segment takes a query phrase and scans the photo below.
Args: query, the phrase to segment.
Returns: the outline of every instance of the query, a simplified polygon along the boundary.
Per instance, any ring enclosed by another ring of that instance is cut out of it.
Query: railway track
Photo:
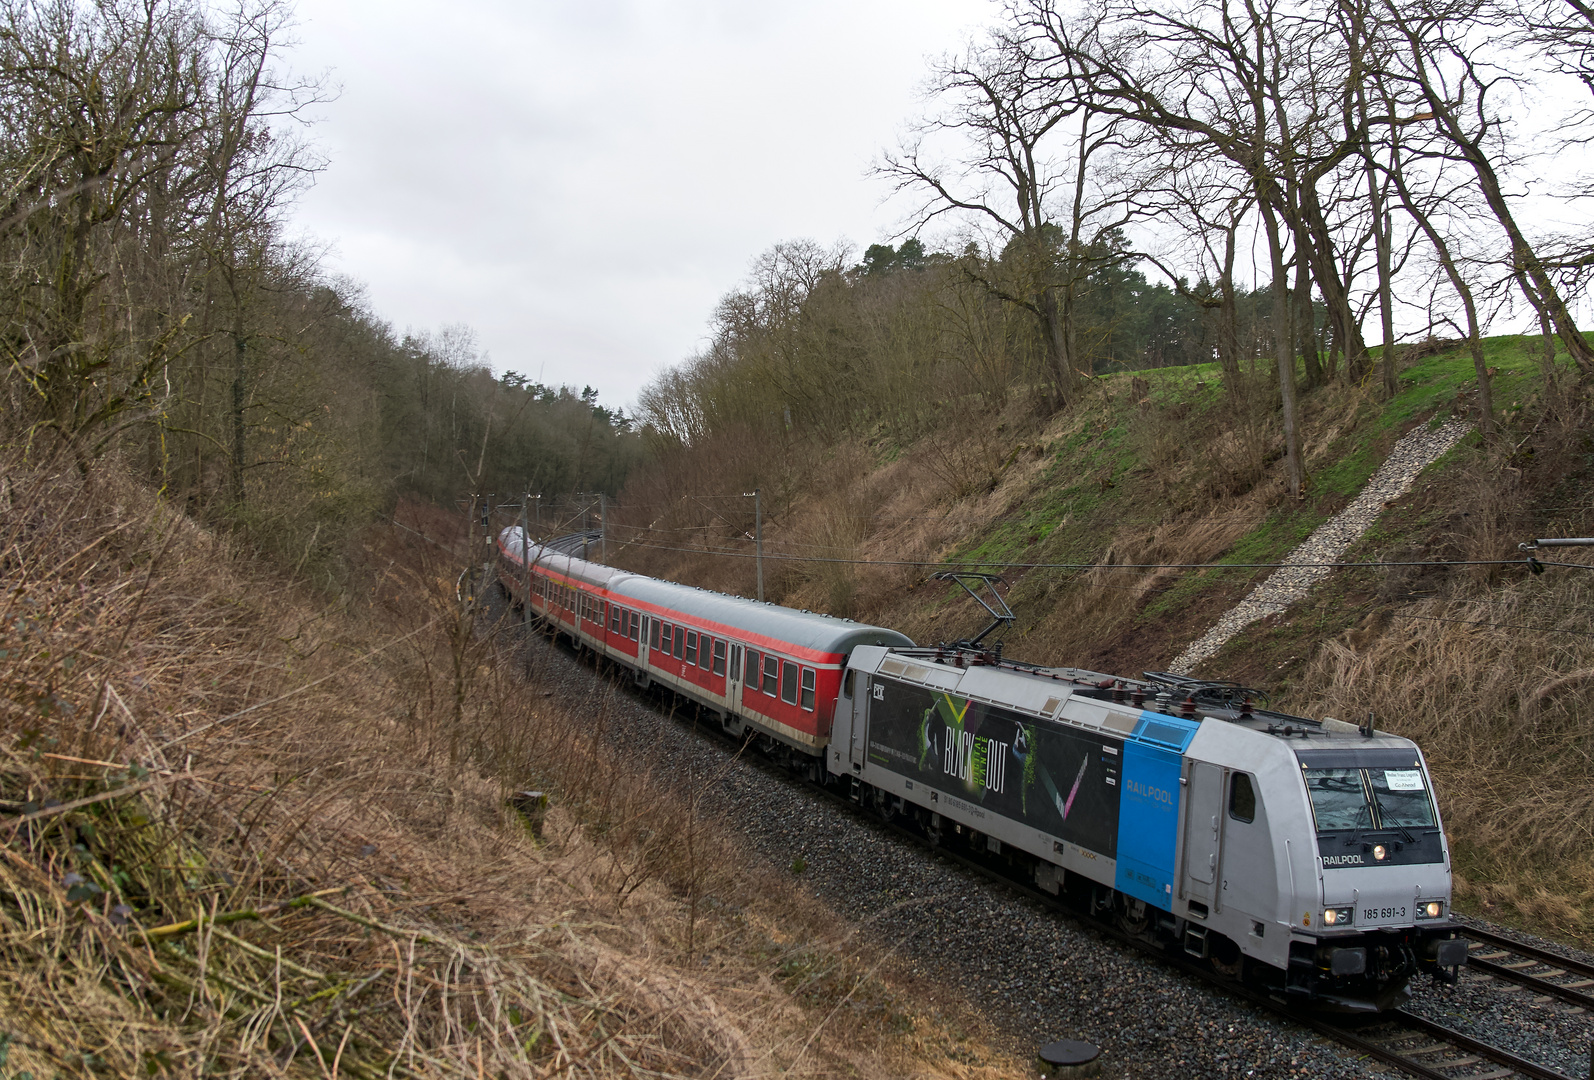
[[[1462,931],[1471,942],[1467,968],[1528,989],[1534,992],[1594,1011],[1594,965],[1578,962],[1477,927],[1468,926]]]
[[[1584,1080],[1554,1070],[1441,1024],[1403,1010],[1395,1010],[1370,1023],[1347,1026],[1320,1018],[1289,1013],[1298,1021],[1332,1039],[1413,1076],[1433,1080]]]

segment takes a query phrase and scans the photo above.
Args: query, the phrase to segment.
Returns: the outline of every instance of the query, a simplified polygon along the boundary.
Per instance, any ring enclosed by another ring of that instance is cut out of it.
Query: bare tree
[[[1122,144],[1117,122],[1093,109],[1087,87],[1077,83],[1066,86],[1043,79],[1025,41],[1019,36],[999,35],[939,68],[932,88],[947,110],[925,121],[908,144],[884,159],[879,171],[897,181],[898,190],[920,192],[926,197],[911,217],[915,231],[951,213],[986,225],[999,237],[1002,258],[987,271],[968,266],[970,277],[998,298],[1031,314],[1040,332],[1054,408],[1074,402],[1087,361],[1081,349],[1075,316],[1078,291],[1094,265],[1123,256],[1105,249],[1101,241],[1125,222],[1124,200],[1093,185],[1092,171],[1098,158]],[[949,163],[936,160],[926,142],[951,136],[961,144]]]
[[[1145,9],[1106,0],[1078,19],[1062,15],[1054,0],[1014,0],[1013,16],[1043,58],[1043,74],[1055,84],[1088,85],[1098,111],[1155,132],[1162,146],[1183,157],[1215,156],[1241,174],[1260,217],[1269,252],[1273,334],[1285,434],[1287,483],[1290,494],[1300,496],[1306,483],[1299,436],[1295,354],[1291,337],[1290,247],[1308,235],[1299,211],[1299,188],[1286,181],[1297,173],[1293,112],[1285,97],[1291,78],[1304,61],[1300,49],[1318,37],[1297,26],[1293,35],[1281,33],[1278,23],[1285,18],[1275,0],[1211,0],[1180,12]]]
[[[1447,144],[1451,158],[1468,167],[1489,210],[1509,241],[1512,265],[1530,303],[1545,315],[1581,372],[1594,375],[1594,349],[1577,328],[1547,260],[1543,259],[1517,218],[1502,175],[1513,163],[1497,100],[1517,82],[1517,75],[1492,67],[1484,58],[1485,47],[1478,40],[1490,13],[1476,0],[1421,0],[1415,3],[1384,1],[1383,18],[1400,47],[1399,68],[1392,67],[1388,77],[1404,82],[1419,95],[1427,112],[1413,118],[1427,122]]]
[[[232,355],[228,408],[229,489],[231,502],[241,506],[245,497],[251,349],[260,332],[250,316],[266,288],[302,288],[307,282],[303,271],[314,264],[295,259],[277,237],[285,204],[324,164],[296,134],[294,125],[311,105],[326,98],[321,81],[282,77],[273,67],[278,44],[290,24],[291,13],[284,0],[244,0],[212,38],[217,58],[206,107],[204,164],[211,194],[210,212],[199,236],[208,264],[207,278],[213,294],[218,291],[228,311],[219,318]]]
[[[183,317],[175,310],[149,327],[111,316],[96,301],[116,280],[119,254],[139,199],[171,173],[202,125],[197,108],[203,81],[194,58],[202,49],[202,28],[194,12],[178,0],[109,0],[89,7],[69,0],[5,0],[0,6],[0,103],[3,113],[6,205],[2,241],[11,251],[3,344],[7,366],[28,394],[34,432],[54,431],[84,469],[128,423],[147,418],[150,404],[161,391],[151,380],[177,348]]]

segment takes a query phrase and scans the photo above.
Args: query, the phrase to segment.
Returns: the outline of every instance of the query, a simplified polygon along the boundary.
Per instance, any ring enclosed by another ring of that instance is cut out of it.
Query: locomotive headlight
[[[1444,905],[1442,901],[1432,900],[1417,903],[1416,916],[1420,919],[1436,919],[1442,917],[1444,910]]]
[[[1335,926],[1350,925],[1353,921],[1354,911],[1353,907],[1341,907],[1337,908],[1328,908],[1323,911],[1322,920],[1324,926]]]
[[[1385,845],[1378,844],[1373,846],[1373,855],[1376,861],[1381,861],[1385,859],[1388,853]]]

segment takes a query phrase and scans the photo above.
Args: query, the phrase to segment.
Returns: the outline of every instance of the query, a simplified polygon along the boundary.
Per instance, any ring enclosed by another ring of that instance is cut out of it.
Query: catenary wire
[[[1500,566],[1529,566],[1528,559],[1320,562],[1188,563],[1029,563],[994,560],[899,560],[856,559],[771,553],[761,555],[764,560],[873,566],[891,566],[920,568],[995,567],[1010,569],[1108,570],[1203,569],[1362,568]],[[754,559],[761,557],[755,552],[680,547],[632,540],[619,542],[624,546],[680,553]],[[1590,564],[1546,562],[1540,560],[1539,565],[1594,569]]]

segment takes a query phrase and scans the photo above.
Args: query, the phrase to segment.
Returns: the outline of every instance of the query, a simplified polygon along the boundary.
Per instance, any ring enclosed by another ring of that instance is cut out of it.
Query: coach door
[[[730,714],[735,715],[741,704],[742,682],[744,673],[743,668],[743,647],[739,644],[731,644],[728,668],[726,674],[726,693]]]
[[[1198,903],[1214,905],[1218,894],[1215,887],[1221,855],[1223,815],[1222,799],[1224,783],[1224,771],[1221,767],[1197,761],[1190,761],[1185,792],[1187,810],[1185,824],[1184,892],[1187,899]]]

